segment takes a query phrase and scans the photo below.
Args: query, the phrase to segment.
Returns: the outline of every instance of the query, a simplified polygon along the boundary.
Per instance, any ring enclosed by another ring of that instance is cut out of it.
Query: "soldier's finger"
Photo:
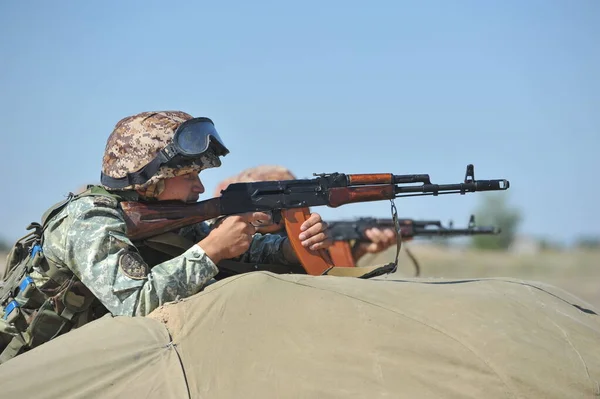
[[[240,215],[242,219],[248,223],[255,225],[265,224],[270,222],[272,217],[268,214],[263,212],[250,212]]]
[[[373,241],[374,234],[373,232],[374,228],[369,228],[365,230],[364,229],[363,235],[371,241]]]
[[[302,241],[303,240],[310,238],[310,237],[322,232],[326,231],[327,227],[327,224],[323,222],[319,222],[301,233],[300,233],[299,237]]]
[[[327,235],[323,232],[321,232],[306,239],[301,242],[301,244],[305,247],[309,247],[314,244],[324,241],[327,239]]]
[[[384,229],[384,231],[383,231],[386,237],[393,239],[395,239],[396,235],[396,233],[393,229],[387,228],[388,229]]]
[[[257,227],[255,226],[251,223],[247,223],[242,231],[242,232],[247,235],[253,235],[256,233]]]
[[[324,249],[328,248],[332,245],[332,241],[330,239],[326,239],[326,240],[320,242],[312,245],[309,248],[309,249],[314,250]]]
[[[387,229],[383,231],[384,237],[385,235],[385,239],[384,241],[387,246],[389,246],[395,243],[396,241],[396,233],[391,229]]]
[[[317,213],[312,213],[310,216],[300,227],[301,231],[305,231],[307,230],[314,225],[322,221],[321,216]]]
[[[365,234],[372,242],[377,243],[387,240],[384,234],[380,229],[376,228],[372,228],[366,231],[365,230]]]

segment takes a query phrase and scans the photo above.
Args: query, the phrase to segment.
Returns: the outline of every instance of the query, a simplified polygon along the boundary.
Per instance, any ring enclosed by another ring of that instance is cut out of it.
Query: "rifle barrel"
[[[461,229],[428,229],[414,228],[414,236],[449,236],[472,235],[482,235],[499,234],[501,230],[495,227],[491,227],[485,226],[486,227],[481,227]]]
[[[495,180],[479,180],[467,183],[447,184],[425,184],[418,186],[395,186],[395,194],[408,193],[425,193],[435,195],[439,193],[450,192],[463,192],[490,191],[507,190],[510,185],[508,180],[502,179]]]

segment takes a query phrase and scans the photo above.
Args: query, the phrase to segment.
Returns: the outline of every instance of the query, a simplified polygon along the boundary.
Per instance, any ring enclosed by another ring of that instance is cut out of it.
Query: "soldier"
[[[290,170],[282,166],[276,165],[260,165],[258,166],[246,169],[236,175],[223,180],[217,186],[213,194],[216,197],[220,196],[222,190],[226,189],[229,184],[240,182],[267,181],[272,180],[293,180],[297,178]],[[394,230],[389,228],[382,229],[376,228],[366,229],[365,234],[372,242],[366,243],[359,243],[353,247],[352,254],[355,262],[367,253],[378,253],[383,251],[396,243],[396,236]],[[278,224],[272,224],[259,227],[257,231],[261,233],[273,233],[284,232],[283,221]]]
[[[3,291],[2,295],[19,293],[10,303],[2,304],[5,317],[11,324],[0,324],[0,333],[6,333],[13,338],[0,356],[0,364],[26,350],[109,312],[113,315],[144,316],[164,303],[193,295],[213,280],[218,271],[217,263],[226,259],[269,264],[298,265],[298,261],[288,239],[284,236],[256,234],[254,223],[268,220],[270,216],[260,212],[225,217],[213,224],[201,223],[140,242],[133,242],[128,238],[124,215],[119,205],[120,201],[154,201],[175,200],[194,203],[205,190],[198,175],[204,169],[221,166],[220,158],[229,152],[209,118],[196,118],[181,111],[142,112],[119,121],[108,139],[102,163],[101,186],[93,186],[46,211],[34,241],[28,238],[29,251],[13,251],[9,264],[14,282],[20,288]],[[313,250],[326,248],[331,245],[326,232],[327,225],[314,212],[304,224],[305,229],[300,237],[304,246]],[[6,335],[0,341],[7,342]]]

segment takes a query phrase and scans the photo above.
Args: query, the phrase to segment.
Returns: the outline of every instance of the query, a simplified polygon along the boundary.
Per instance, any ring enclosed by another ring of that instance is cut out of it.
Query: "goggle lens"
[[[210,119],[206,118],[196,118],[185,122],[175,131],[174,142],[178,150],[182,155],[189,156],[196,156],[205,152],[209,147],[211,139],[217,143],[224,155],[229,152],[223,142]]]

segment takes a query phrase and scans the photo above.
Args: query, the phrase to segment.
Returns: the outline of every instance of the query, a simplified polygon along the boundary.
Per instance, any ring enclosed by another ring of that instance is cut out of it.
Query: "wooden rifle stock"
[[[221,215],[219,198],[214,198],[192,204],[173,201],[164,201],[149,203],[124,201],[119,204],[124,212],[127,228],[127,235],[132,241],[144,239],[217,217]]]

